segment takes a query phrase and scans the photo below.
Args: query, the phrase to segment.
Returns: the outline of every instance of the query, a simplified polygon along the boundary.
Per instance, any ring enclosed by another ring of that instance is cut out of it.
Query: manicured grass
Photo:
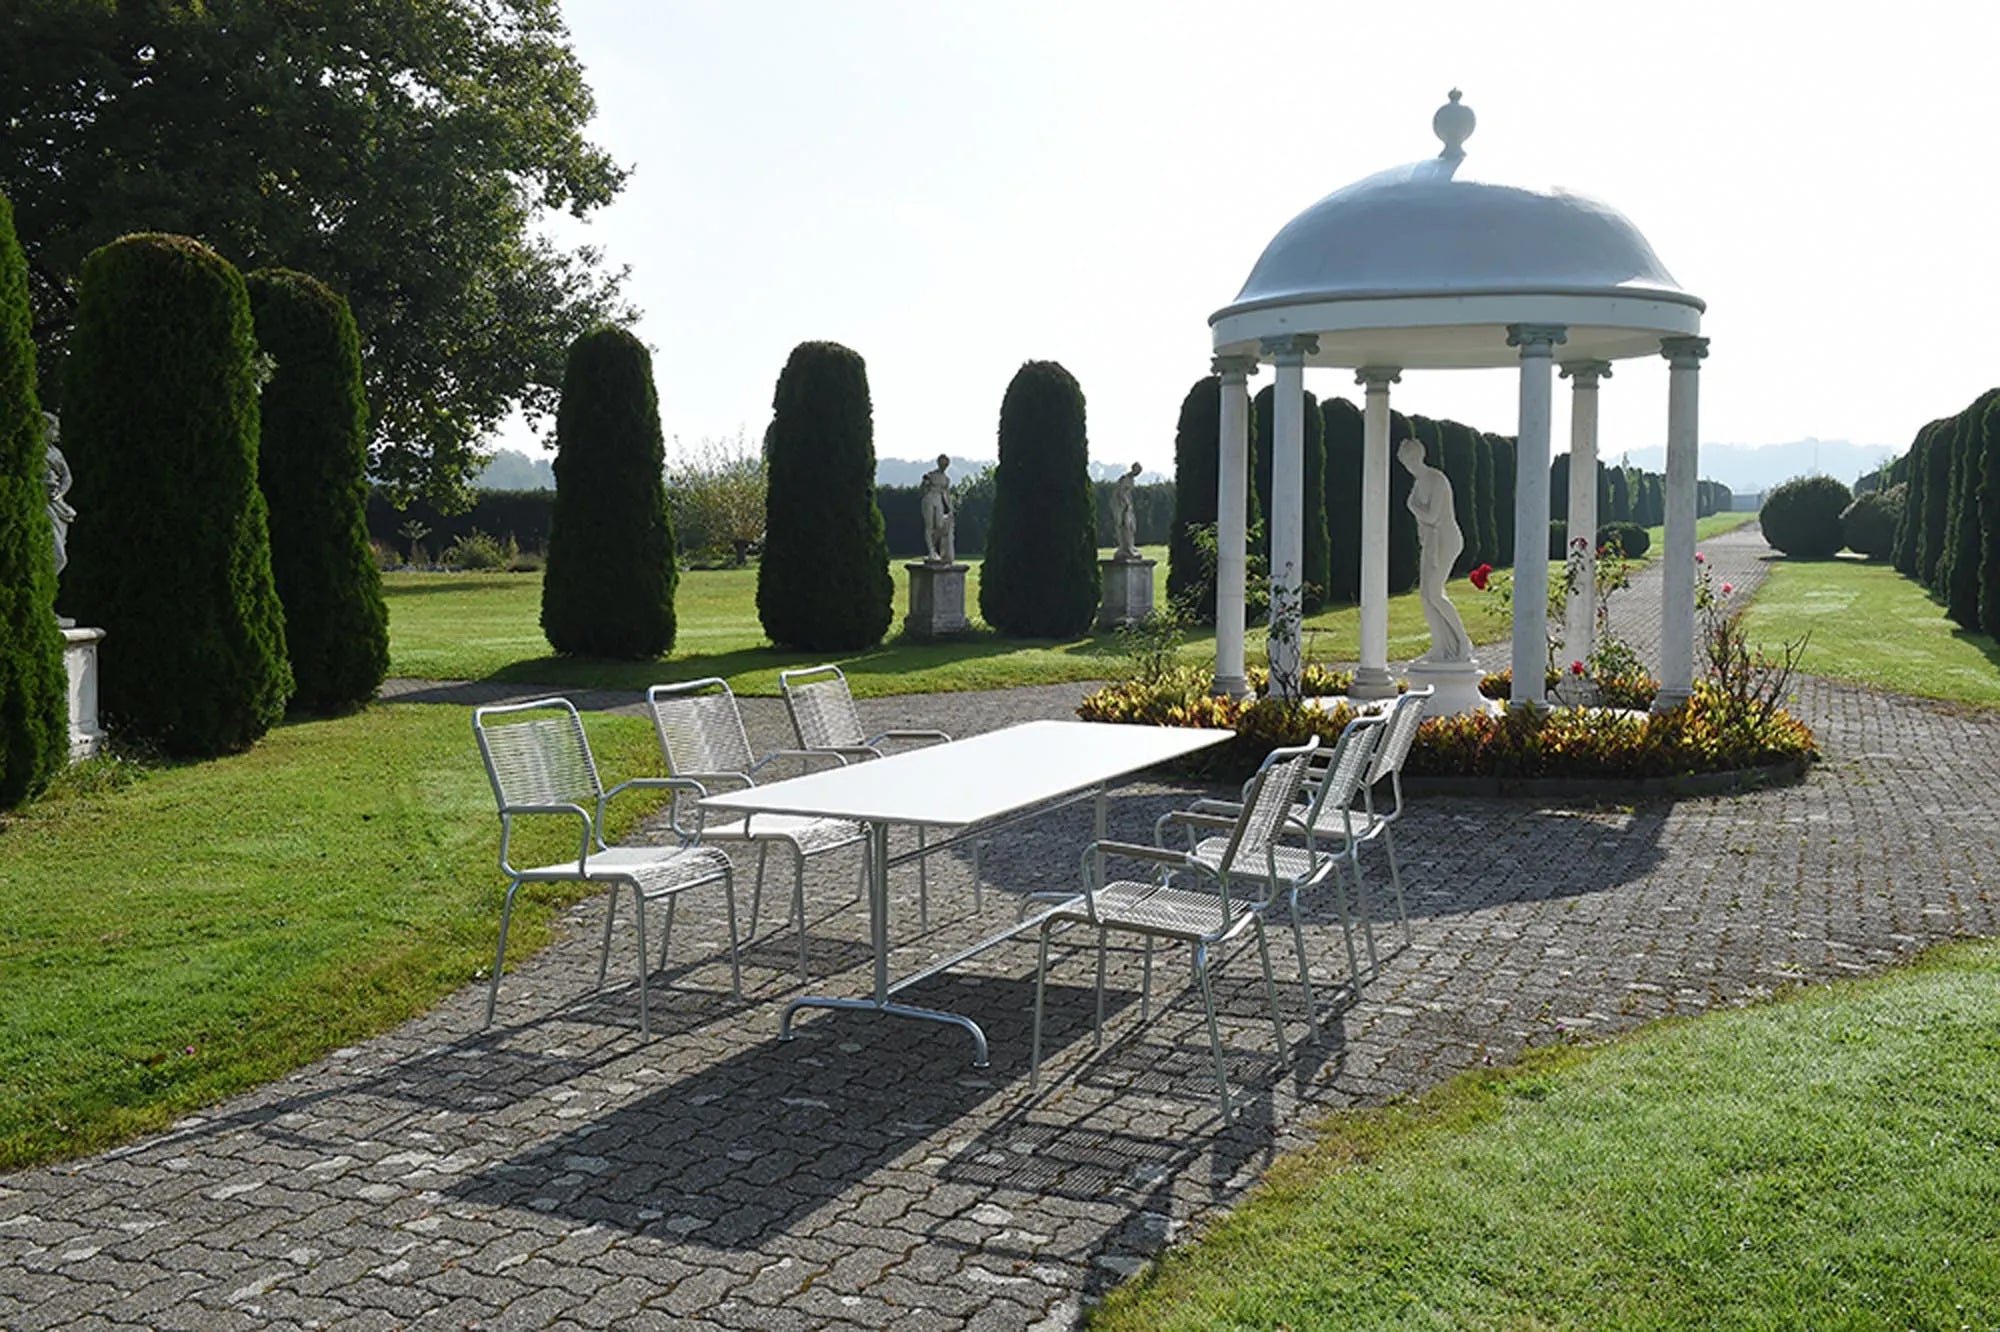
[[[775,695],[779,670],[833,659],[843,666],[857,694],[870,695],[984,689],[1119,677],[1130,671],[1114,634],[1095,634],[1067,642],[1004,640],[986,631],[949,643],[906,640],[895,629],[885,645],[845,655],[779,651],[768,644],[755,613],[755,568],[688,571],[677,593],[678,641],[674,653],[659,662],[613,662],[552,656],[539,628],[540,574],[387,574],[393,675],[437,679],[494,679],[523,683],[628,689],[713,675],[726,678],[740,695]],[[1311,616],[1305,627],[1307,653],[1317,661],[1353,660],[1359,651],[1358,607],[1342,607]],[[1429,637],[1414,593],[1390,601],[1390,657],[1411,657],[1425,649]],[[1482,598],[1461,580],[1452,591],[1474,641],[1496,641],[1509,631],[1506,617],[1493,598]],[[1213,634],[1190,634],[1181,653],[1190,662],[1213,661]],[[1164,604],[1164,547],[1145,550],[1160,562],[1155,570],[1157,604]],[[906,612],[907,577],[897,565],[896,626]],[[976,613],[980,561],[971,561],[967,606]],[[1253,662],[1263,656],[1263,630],[1250,633],[1246,654]]]
[[[105,763],[76,770],[61,789],[0,822],[0,1170],[102,1148],[288,1071],[417,1013],[489,968],[505,881],[497,868],[498,822],[464,707],[392,705],[336,720],[281,726],[247,754],[107,780]],[[656,740],[639,719],[592,716],[585,721],[607,782],[660,770]],[[532,889],[518,903],[509,951],[523,956],[547,938],[558,890]],[[613,805],[621,827],[650,808],[644,795]],[[559,831],[566,854],[573,854],[574,823]]]
[[[1115,1292],[1090,1323],[1103,1331],[1238,1328],[1811,1328],[1991,1327],[2000,1294],[2000,944],[1955,946],[1885,978],[1806,992],[1781,1003],[1649,1027],[1601,1049],[1539,1053],[1512,1072],[1466,1076],[1413,1105],[1333,1119],[1317,1147],[1280,1163],[1248,1201],[1197,1244],[1170,1253],[1154,1273]]]
[[[1811,633],[1800,668],[1808,673],[1852,681],[1912,695],[1988,707],[2000,706],[2000,646],[1992,638],[1958,628],[1918,584],[1900,575],[1888,564],[1845,558],[1826,561],[1795,561],[1773,556],[1769,577],[1754,598],[1746,623],[1751,638],[1769,648]]]

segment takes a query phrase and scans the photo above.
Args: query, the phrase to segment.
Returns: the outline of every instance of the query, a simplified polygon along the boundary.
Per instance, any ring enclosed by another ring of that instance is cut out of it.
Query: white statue
[[[1114,559],[1135,561],[1141,558],[1136,543],[1135,487],[1143,466],[1136,462],[1114,482],[1111,505],[1116,544]]]
[[[926,542],[928,563],[950,565],[955,563],[955,520],[951,504],[950,482],[947,473],[949,455],[939,455],[936,469],[923,474],[920,488],[920,503]]]
[[[61,572],[67,565],[66,539],[69,526],[76,517],[76,512],[65,498],[72,484],[72,474],[64,456],[58,446],[59,420],[53,413],[44,412],[46,448],[46,465],[47,505],[53,529],[57,573]]]
[[[1470,661],[1472,644],[1459,616],[1446,593],[1446,583],[1465,542],[1455,517],[1453,489],[1445,472],[1427,463],[1423,444],[1415,438],[1406,438],[1398,445],[1397,458],[1414,478],[1407,505],[1417,521],[1420,537],[1420,599],[1432,640],[1431,649],[1419,660],[1436,664]]]

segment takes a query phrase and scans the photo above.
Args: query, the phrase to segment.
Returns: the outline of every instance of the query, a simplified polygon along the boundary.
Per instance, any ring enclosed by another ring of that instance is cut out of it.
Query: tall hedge
[[[1328,543],[1328,522],[1325,504],[1326,461],[1324,427],[1316,395],[1304,392],[1302,414],[1302,560],[1301,581],[1306,587],[1302,605],[1308,613],[1323,607],[1331,579]],[[1255,396],[1253,414],[1255,453],[1261,467],[1261,513],[1268,515],[1275,461],[1275,385],[1267,386]],[[1267,528],[1265,550],[1269,549]]]
[[[1167,598],[1172,605],[1192,612],[1204,622],[1213,622],[1215,602],[1213,572],[1194,541],[1190,530],[1216,524],[1218,509],[1220,379],[1213,374],[1197,380],[1187,392],[1180,407],[1175,436],[1175,508],[1168,544]]]
[[[1488,433],[1486,437],[1492,453],[1494,484],[1492,503],[1495,523],[1495,548],[1490,562],[1499,568],[1513,565],[1516,516],[1516,442],[1513,436]]]
[[[1979,424],[1983,443],[1978,501],[1981,517],[1981,543],[1979,577],[1979,630],[1989,636],[2000,639],[2000,397],[1989,402]]]
[[[541,626],[551,647],[560,654],[648,661],[672,650],[675,639],[676,544],[664,486],[664,449],[650,353],[635,335],[617,327],[601,327],[579,336],[569,350],[557,417],[556,491],[542,591]]]
[[[1568,452],[1554,454],[1550,464],[1549,503],[1551,521],[1560,520],[1566,523],[1570,517],[1569,504],[1569,482],[1573,456]]]
[[[1631,521],[1632,511],[1628,471],[1624,466],[1606,468],[1609,486],[1609,504],[1600,504],[1599,523],[1617,521]]]
[[[875,498],[872,411],[864,359],[839,343],[814,341],[795,346],[777,381],[772,420],[765,438],[767,464],[766,539],[758,573],[757,605],[764,632],[778,645],[806,651],[855,651],[880,643],[891,622],[893,593],[883,519]]]
[[[261,396],[258,480],[269,511],[272,574],[285,615],[286,647],[295,682],[294,709],[331,713],[372,699],[388,669],[388,614],[366,527],[367,411],[357,330],[346,301],[315,278],[289,270],[267,269],[245,277],[257,342],[274,366]]]
[[[266,504],[257,484],[259,431],[258,367],[249,302],[242,276],[214,251],[187,237],[146,234],[125,237],[93,252],[82,268],[64,383],[63,444],[75,475],[72,502],[92,536],[77,539],[64,577],[67,608],[78,620],[107,630],[99,655],[101,713],[112,728],[176,756],[206,756],[245,747],[281,717],[293,683],[285,652],[285,619],[273,581]]]
[[[2000,399],[2000,390],[1988,390],[1961,413],[1943,554],[1936,579],[1948,617],[1963,628],[1976,629],[1979,623],[1980,582],[1983,553],[1982,511],[1979,490],[1983,477],[1985,449],[1984,417],[1992,402]]]
[[[1089,478],[1084,394],[1074,377],[1056,362],[1029,361],[1016,372],[1003,397],[999,421],[995,505],[979,593],[980,614],[997,631],[1011,637],[1070,639],[1087,631],[1096,613],[1101,593],[1093,493]]]
[[[1479,562],[1499,564],[1497,515],[1494,506],[1495,487],[1494,458],[1490,443],[1484,433],[1460,424],[1457,428],[1464,432],[1473,451],[1475,483],[1477,488],[1476,520],[1479,526]]]
[[[1362,410],[1345,398],[1336,397],[1321,404],[1326,460],[1324,499],[1329,542],[1328,600],[1334,603],[1357,603],[1360,598],[1361,533],[1365,422]]]
[[[1915,573],[1917,579],[1928,587],[1936,588],[1936,574],[1944,549],[1950,488],[1950,475],[1960,421],[1956,416],[1942,419],[1932,433],[1924,458]]]
[[[1904,501],[1895,539],[1892,560],[1897,571],[1907,577],[1915,578],[1921,539],[1922,515],[1925,507],[1924,486],[1927,476],[1928,447],[1939,422],[1933,420],[1919,430],[1902,462],[1902,474],[1905,487]]]
[[[56,572],[48,504],[45,430],[36,391],[27,272],[9,201],[0,195],[0,809],[10,808],[42,789],[67,760],[67,691],[63,640],[55,619]]]
[[[1392,410],[1390,416],[1388,472],[1390,482],[1388,502],[1389,537],[1388,563],[1388,590],[1391,596],[1416,588],[1420,575],[1420,538],[1415,518],[1408,508],[1408,501],[1415,479],[1395,459],[1395,449],[1402,439],[1415,436],[1412,419]]]

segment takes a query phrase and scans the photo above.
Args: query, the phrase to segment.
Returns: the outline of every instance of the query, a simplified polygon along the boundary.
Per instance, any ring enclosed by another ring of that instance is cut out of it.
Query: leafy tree
[[[346,302],[315,278],[287,270],[262,270],[245,278],[258,345],[274,364],[260,401],[259,485],[268,506],[272,572],[285,615],[286,647],[295,682],[292,706],[314,712],[336,711],[372,699],[388,668],[387,610],[366,529],[366,405],[357,332]]]
[[[423,493],[451,509],[477,465],[476,441],[520,401],[536,419],[552,409],[568,343],[588,327],[631,316],[617,297],[623,273],[606,273],[595,250],[553,245],[536,223],[554,209],[582,218],[615,197],[625,173],[582,136],[594,106],[554,0],[430,0],[416,4],[279,4],[261,0],[49,0],[25,6],[0,26],[0,189],[13,194],[33,279],[37,337],[45,366],[58,364],[73,324],[80,267],[92,250],[129,231],[173,231],[199,236],[245,267],[283,266],[317,274],[349,301],[359,325],[375,422],[372,470],[401,499]]]
[[[1089,478],[1084,394],[1072,375],[1057,362],[1029,361],[1020,368],[1006,390],[1000,412],[994,510],[979,594],[981,616],[1003,635],[1034,638],[1070,638],[1088,630],[1102,594],[1097,554],[1093,490]]]
[[[249,301],[242,276],[217,253],[186,237],[136,234],[98,250],[84,263],[66,377],[63,440],[75,477],[73,501],[95,532],[118,537],[77,541],[64,579],[69,610],[81,620],[107,629],[100,658],[102,710],[111,726],[176,756],[203,757],[248,746],[281,717],[293,683],[285,655],[285,620],[272,576],[266,503],[258,488],[259,378]]]
[[[1321,404],[1326,457],[1325,506],[1329,539],[1329,602],[1355,604],[1360,598],[1361,528],[1365,422],[1361,410],[1345,398],[1336,397]]]
[[[758,569],[757,604],[764,631],[777,645],[808,651],[853,651],[880,643],[891,621],[893,592],[883,520],[875,498],[871,403],[863,357],[833,342],[805,342],[795,347],[778,379],[774,396],[774,415],[764,440],[768,473],[765,550]]]
[[[649,351],[633,334],[608,326],[582,336],[571,349],[558,416],[557,485],[542,592],[541,626],[557,653],[647,661],[671,651],[676,635],[674,597],[678,577],[676,544],[665,493],[663,443]]]
[[[704,438],[697,446],[678,455],[669,468],[667,488],[675,530],[684,551],[699,554],[726,553],[737,566],[746,565],[749,551],[762,540],[765,524],[766,465],[761,451],[752,451],[740,431],[735,440]]]
[[[1302,558],[1303,610],[1316,612],[1324,603],[1331,576],[1328,551],[1328,525],[1325,507],[1325,456],[1324,425],[1316,396],[1307,391],[1303,396],[1302,435]],[[1255,455],[1260,465],[1262,514],[1270,514],[1270,485],[1275,463],[1275,385],[1268,385],[1255,396],[1253,414]]]
[[[45,429],[37,397],[25,262],[14,232],[12,208],[0,194],[0,810],[11,807],[39,791],[68,760],[67,686],[63,640],[55,619],[56,570],[48,503]]]

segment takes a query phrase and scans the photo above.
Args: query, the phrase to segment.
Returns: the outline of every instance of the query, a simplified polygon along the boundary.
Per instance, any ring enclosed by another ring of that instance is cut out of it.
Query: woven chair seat
[[[710,847],[666,848],[655,846],[618,847],[592,852],[580,869],[576,860],[550,864],[521,872],[523,881],[585,880],[595,882],[630,882],[649,896],[715,879],[731,871],[731,863],[726,853]]]
[[[1316,867],[1315,858],[1303,849],[1284,845],[1271,847],[1271,855],[1281,881],[1302,881],[1311,877]],[[1219,873],[1223,859],[1229,849],[1230,839],[1226,837],[1203,838],[1190,852],[1191,859]],[[1253,857],[1239,857],[1234,867],[1234,874],[1239,878],[1263,878],[1268,870],[1263,855]]]
[[[711,817],[702,823],[703,840],[756,841],[768,839],[788,842],[801,852],[808,855],[858,842],[865,836],[861,825],[850,821],[783,814],[761,813],[752,816],[721,820]]]

